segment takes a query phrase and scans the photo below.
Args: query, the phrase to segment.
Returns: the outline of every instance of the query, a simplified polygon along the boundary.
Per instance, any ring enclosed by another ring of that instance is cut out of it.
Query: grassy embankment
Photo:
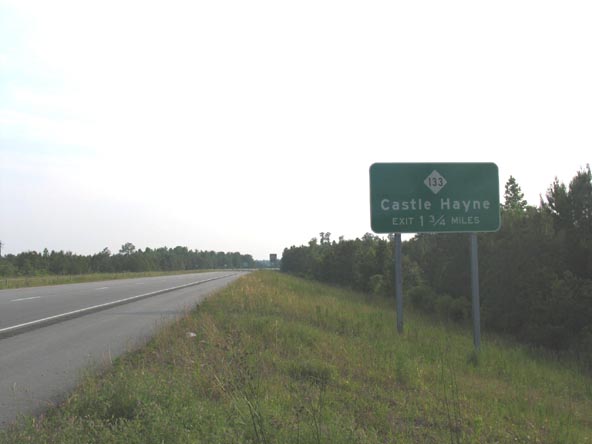
[[[397,335],[392,302],[271,272],[257,272],[243,278],[203,304],[197,310],[159,333],[145,348],[116,361],[102,377],[89,376],[65,404],[40,419],[25,419],[19,427],[0,434],[1,443],[281,443],[592,443],[592,379],[570,365],[485,335],[482,352],[477,359],[473,353],[470,331],[407,311],[405,335]]]
[[[0,289],[10,289],[51,285],[94,282],[101,281],[123,279],[164,276],[207,272],[217,270],[183,270],[181,271],[163,271],[141,272],[102,273],[98,273],[75,275],[48,275],[34,276],[14,277],[0,278]]]

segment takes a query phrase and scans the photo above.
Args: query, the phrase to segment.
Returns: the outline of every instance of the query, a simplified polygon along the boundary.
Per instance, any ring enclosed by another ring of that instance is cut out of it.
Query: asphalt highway
[[[204,273],[42,287],[0,291],[0,428],[16,420],[19,414],[39,414],[46,408],[62,401],[77,384],[84,371],[108,365],[114,358],[143,344],[160,325],[182,314],[219,289],[246,273],[227,271]]]

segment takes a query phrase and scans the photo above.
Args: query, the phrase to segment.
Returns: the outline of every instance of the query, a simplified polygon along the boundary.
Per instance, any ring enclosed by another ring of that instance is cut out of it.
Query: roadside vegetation
[[[484,330],[509,335],[527,344],[543,347],[578,359],[592,370],[592,174],[589,166],[576,174],[567,186],[554,180],[537,207],[527,205],[517,181],[511,176],[505,186],[504,204],[501,209],[502,223],[499,232],[478,234],[481,304],[481,317]],[[471,306],[469,237],[465,234],[420,234],[403,244],[403,283],[406,301],[419,310],[463,323],[469,319]],[[367,234],[355,240],[332,240],[329,233],[323,232],[306,245],[284,249],[282,260],[282,271],[363,291],[393,296],[393,239]]]
[[[214,270],[185,270],[181,271],[164,271],[142,272],[103,273],[82,274],[74,275],[46,275],[0,278],[0,289],[10,289],[51,285],[94,282],[112,280],[162,276],[173,275],[197,273],[205,272]]]
[[[237,252],[222,252],[191,250],[186,247],[178,246],[174,248],[138,249],[130,242],[123,244],[118,253],[113,255],[107,247],[99,253],[92,255],[80,255],[70,252],[45,250],[41,252],[31,251],[23,252],[16,255],[10,254],[0,257],[0,281],[4,280],[5,286],[11,278],[22,278],[21,282],[35,282],[35,278],[47,279],[48,284],[54,281],[63,282],[60,277],[64,276],[68,279],[73,276],[86,275],[132,273],[161,272],[177,272],[187,270],[204,270],[232,268],[252,268],[258,264],[251,255]],[[84,277],[74,278],[76,282],[87,282]],[[20,282],[16,279],[12,282]]]
[[[489,334],[484,336],[482,353],[473,354],[470,329],[408,309],[404,335],[397,335],[393,299],[329,286],[267,270],[243,277],[155,336],[144,348],[120,358],[101,375],[89,375],[63,405],[50,410],[40,418],[22,418],[19,424],[0,433],[0,443],[299,443],[563,443],[584,444],[592,442],[592,378],[579,370],[574,362],[558,360],[551,352],[539,352]]]

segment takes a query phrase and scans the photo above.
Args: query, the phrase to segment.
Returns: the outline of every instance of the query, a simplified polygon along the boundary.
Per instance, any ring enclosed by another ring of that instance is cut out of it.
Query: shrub
[[[383,275],[381,274],[377,274],[370,277],[370,288],[373,294],[378,295],[384,295],[386,292],[385,280]]]
[[[448,319],[452,319],[452,307],[454,303],[454,299],[449,295],[447,294],[437,295],[435,302],[435,309],[437,314]]]
[[[470,318],[471,309],[471,305],[469,301],[462,297],[453,298],[450,306],[450,318],[457,322],[461,322],[466,320]]]
[[[434,304],[435,304],[436,295],[433,289],[426,285],[422,285],[411,288],[408,293],[409,299],[411,303],[414,308],[421,309],[429,312],[433,312],[435,308]]]

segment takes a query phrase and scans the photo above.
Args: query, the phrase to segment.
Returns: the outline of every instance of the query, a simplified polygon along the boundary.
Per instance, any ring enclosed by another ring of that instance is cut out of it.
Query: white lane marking
[[[145,283],[143,282],[136,282],[136,285],[142,285]]]
[[[78,314],[118,305],[138,299],[145,298],[150,296],[168,292],[185,288],[199,284],[234,276],[239,273],[235,273],[227,275],[215,277],[178,286],[168,288],[126,298],[89,307],[40,319],[0,329],[0,335],[15,330],[25,327],[46,322],[65,317],[73,316]]]
[[[26,301],[27,300],[40,299],[41,297],[42,296],[38,296],[34,297],[31,297],[21,298],[10,300],[10,302]]]
[[[95,289],[97,290],[103,290],[111,288],[109,287],[101,287],[99,288]]]

